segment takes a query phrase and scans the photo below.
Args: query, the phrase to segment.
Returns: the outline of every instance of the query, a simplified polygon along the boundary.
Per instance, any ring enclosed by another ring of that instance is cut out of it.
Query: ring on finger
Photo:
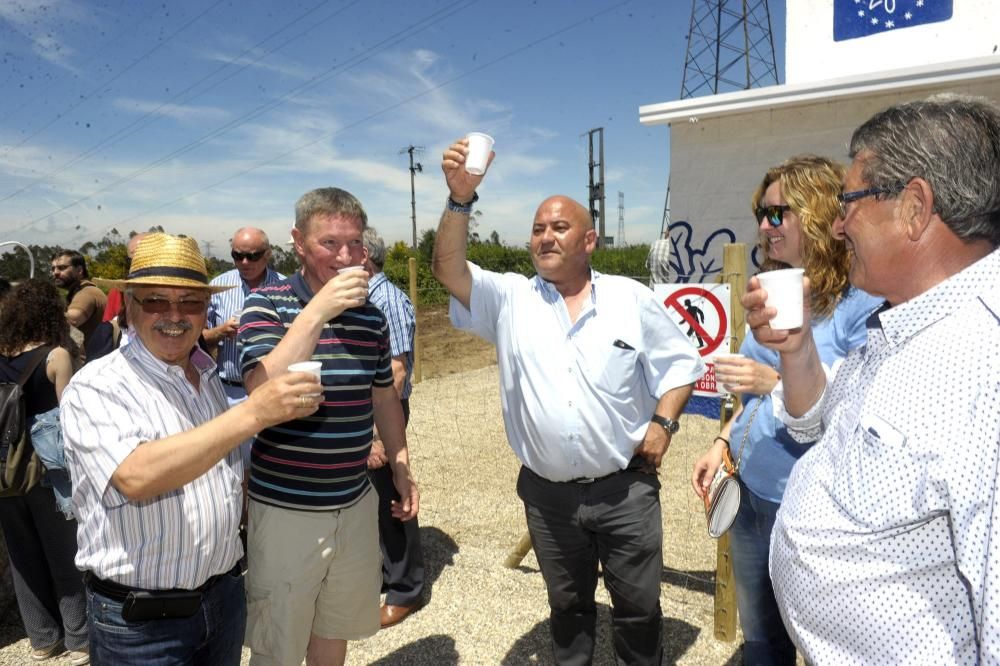
[[[303,408],[307,406],[305,395],[300,395],[299,398],[300,407],[304,407]]]

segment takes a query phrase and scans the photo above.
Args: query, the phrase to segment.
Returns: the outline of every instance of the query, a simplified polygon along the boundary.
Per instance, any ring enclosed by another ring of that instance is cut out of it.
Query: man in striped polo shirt
[[[296,204],[292,238],[303,269],[284,281],[258,289],[246,301],[239,334],[244,384],[251,396],[264,380],[285,374],[290,364],[311,360],[321,362],[324,394],[317,414],[264,430],[254,440],[251,458],[248,557],[248,613],[247,642],[253,653],[251,664],[298,664],[306,654],[311,665],[343,665],[348,640],[369,637],[379,629],[380,554],[377,526],[377,498],[368,481],[367,466],[374,426],[378,428],[401,500],[392,504],[392,514],[402,521],[417,517],[418,492],[409,470],[402,407],[393,385],[388,325],[382,312],[367,300],[369,275],[362,269],[368,256],[361,238],[368,219],[358,199],[339,188],[322,188],[303,195]]]
[[[379,530],[382,553],[383,588],[386,595],[381,611],[380,623],[383,628],[398,624],[422,604],[424,570],[418,520],[400,521],[391,515],[391,502],[400,500],[393,484],[392,471],[386,464],[385,449],[376,431],[369,460],[370,477],[379,497]],[[386,316],[389,329],[393,382],[404,412],[404,421],[408,423],[416,323],[413,304],[404,292],[394,285],[382,271],[386,257],[385,243],[375,229],[369,226],[362,235],[369,256],[366,266],[370,276],[369,287],[369,298]]]

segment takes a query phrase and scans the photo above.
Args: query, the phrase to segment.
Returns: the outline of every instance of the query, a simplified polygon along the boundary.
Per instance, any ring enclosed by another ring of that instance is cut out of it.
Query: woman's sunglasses
[[[760,206],[755,209],[756,219],[758,223],[764,218],[772,227],[778,227],[782,225],[784,212],[791,209],[789,205],[772,205],[770,206]]]

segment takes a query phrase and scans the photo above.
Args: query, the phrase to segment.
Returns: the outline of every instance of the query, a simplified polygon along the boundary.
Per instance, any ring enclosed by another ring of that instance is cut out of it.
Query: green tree
[[[272,259],[271,266],[277,271],[287,276],[289,276],[298,270],[300,265],[298,255],[292,250],[287,249],[281,246],[272,246]]]
[[[23,247],[11,246],[3,246],[3,252],[0,256],[0,275],[11,281],[19,281],[30,277],[31,261]],[[48,275],[51,260],[55,255],[67,248],[56,245],[26,245],[27,249],[34,261],[35,278]]]

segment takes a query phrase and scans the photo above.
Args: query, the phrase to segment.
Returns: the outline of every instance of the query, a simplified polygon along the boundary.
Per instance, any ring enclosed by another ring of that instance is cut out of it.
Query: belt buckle
[[[574,480],[574,483],[581,484],[590,484],[595,483],[596,479],[592,477],[585,477],[579,478]]]

